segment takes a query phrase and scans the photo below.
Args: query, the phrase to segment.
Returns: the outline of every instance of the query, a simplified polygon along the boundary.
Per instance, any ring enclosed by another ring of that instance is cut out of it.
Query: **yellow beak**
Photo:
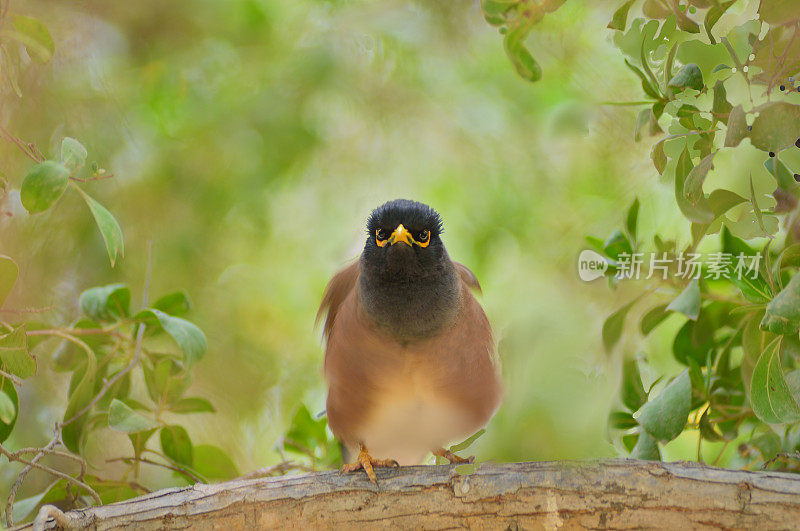
[[[410,233],[401,223],[391,235],[388,240],[389,244],[393,245],[399,242],[403,242],[412,247],[412,238]]]

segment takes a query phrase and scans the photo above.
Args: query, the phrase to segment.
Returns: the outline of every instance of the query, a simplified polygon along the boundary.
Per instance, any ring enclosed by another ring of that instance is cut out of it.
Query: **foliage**
[[[175,483],[228,479],[239,475],[234,464],[222,449],[208,445],[195,445],[177,415],[215,412],[206,398],[185,396],[195,365],[207,350],[205,334],[195,325],[182,317],[191,307],[188,296],[180,291],[167,293],[148,306],[148,287],[146,282],[142,309],[132,311],[130,287],[119,283],[85,289],[79,298],[81,313],[70,325],[63,326],[43,317],[41,312],[1,307],[17,282],[21,271],[12,257],[0,255],[0,310],[8,317],[0,322],[0,443],[7,444],[21,415],[35,415],[36,411],[25,411],[19,397],[26,379],[42,377],[38,362],[31,349],[52,337],[48,367],[67,376],[68,387],[54,391],[66,394],[66,407],[50,441],[41,447],[12,450],[0,444],[0,454],[9,461],[27,465],[18,474],[5,507],[5,522],[8,527],[32,514],[39,504],[55,503],[64,508],[116,501],[150,491],[140,480],[141,465],[162,467],[173,472]],[[48,159],[34,145],[25,143],[1,127],[3,136],[36,163],[19,182],[4,183],[5,194],[18,187],[21,204],[32,216],[56,208],[67,187],[75,190],[89,207],[103,238],[112,268],[124,253],[122,229],[113,215],[83,189],[88,183],[112,177],[94,163],[86,174],[87,149],[76,139],[66,137],[61,140],[59,157]],[[47,28],[33,17],[12,16],[13,28],[0,31],[3,66],[15,73],[17,65],[8,62],[8,48],[17,45],[26,47],[30,55],[46,63],[55,49]],[[129,444],[122,455],[109,457],[106,461],[124,463],[116,479],[95,473],[88,468],[87,440],[105,429],[126,434]],[[16,493],[32,467],[51,475],[54,480],[43,492],[17,501]],[[14,76],[3,77],[20,94]]]
[[[625,226],[604,240],[592,237],[587,240],[606,260],[609,285],[615,288],[639,278],[636,256],[652,271],[636,285],[641,294],[612,314],[603,327],[604,344],[610,353],[623,344],[629,350],[636,333],[627,316],[643,306],[637,334],[644,341],[667,322],[679,322],[671,344],[674,360],[685,368],[678,374],[660,373],[648,364],[647,356],[625,357],[619,407],[608,420],[625,450],[635,457],[659,460],[662,447],[688,430],[697,430],[697,460],[703,460],[702,443],[717,443],[717,463],[731,442],[737,443],[744,467],[755,464],[799,471],[797,462],[774,463],[774,456],[799,450],[800,388],[797,384],[800,373],[800,280],[799,176],[793,151],[800,147],[800,60],[800,3],[762,0],[755,21],[746,16],[746,2],[647,0],[641,5],[642,13],[627,24],[627,13],[640,2],[624,2],[612,17],[613,40],[641,85],[645,108],[639,111],[634,138],[657,137],[651,151],[652,164],[665,181],[674,181],[674,202],[690,226],[691,241],[683,246],[660,233],[637,235],[638,200],[630,209]],[[715,162],[732,151],[744,153],[749,148],[762,151],[763,168],[740,163],[732,175],[715,175]],[[684,258],[709,257],[693,273]],[[663,259],[669,268],[653,275],[656,259]],[[647,392],[641,373],[654,374]],[[766,198],[755,191],[767,188],[773,193]]]
[[[566,0],[481,0],[481,8],[488,23],[499,28],[500,32],[503,36],[503,45],[506,53],[517,72],[522,78],[532,82],[538,81],[542,75],[541,68],[526,45],[525,40],[530,34],[534,26],[542,20],[546,14],[553,12],[563,5]]]

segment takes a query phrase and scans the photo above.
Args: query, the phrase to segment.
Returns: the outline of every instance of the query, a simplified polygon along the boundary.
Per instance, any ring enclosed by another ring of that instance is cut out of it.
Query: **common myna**
[[[486,425],[501,403],[502,389],[498,362],[489,322],[471,290],[480,290],[477,279],[468,268],[450,259],[441,238],[442,222],[437,212],[425,204],[400,199],[385,203],[372,212],[367,223],[368,237],[359,260],[337,273],[327,285],[317,317],[327,314],[323,334],[326,340],[324,372],[328,384],[327,415],[331,431],[357,459],[341,468],[345,473],[363,468],[372,482],[377,483],[373,467],[419,464],[429,452],[455,462],[468,461],[444,449],[445,444],[463,439]]]

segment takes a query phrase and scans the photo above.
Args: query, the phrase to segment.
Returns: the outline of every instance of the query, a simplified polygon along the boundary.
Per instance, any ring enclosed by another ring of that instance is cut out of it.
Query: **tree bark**
[[[419,466],[378,470],[379,487],[370,484],[363,471],[340,475],[334,471],[167,489],[123,502],[65,513],[59,520],[77,528],[195,529],[332,528],[354,529],[384,527],[437,529],[466,527],[484,529],[562,529],[588,528],[611,529],[654,528],[796,529],[800,523],[800,474],[722,470],[693,463],[669,463],[628,460],[602,460],[589,462],[542,462],[507,464],[482,464],[474,475],[459,476],[451,466]],[[55,520],[42,518],[46,530],[56,527]]]

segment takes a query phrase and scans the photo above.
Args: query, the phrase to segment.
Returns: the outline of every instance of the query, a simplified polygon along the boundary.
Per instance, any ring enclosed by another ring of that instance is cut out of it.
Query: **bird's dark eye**
[[[389,235],[387,231],[383,229],[379,228],[380,229],[377,229],[375,234],[376,238],[378,241],[382,241],[388,239]]]
[[[425,243],[429,241],[430,237],[430,231],[428,230],[423,230],[418,233],[416,239],[419,243]]]

